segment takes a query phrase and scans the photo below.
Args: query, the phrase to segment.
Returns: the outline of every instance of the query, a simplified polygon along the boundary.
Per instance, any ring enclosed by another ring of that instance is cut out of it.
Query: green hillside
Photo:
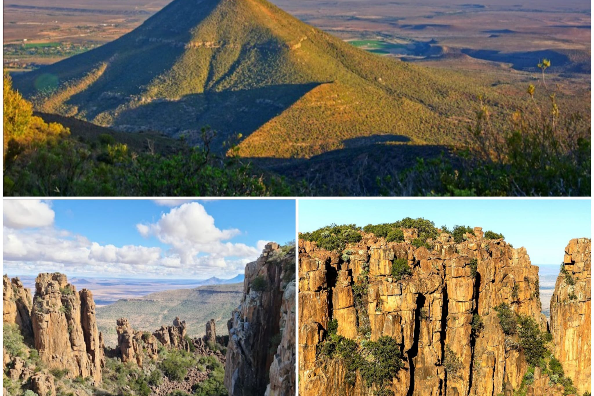
[[[93,50],[32,72],[15,76],[14,84],[41,111],[73,116],[124,131],[155,130],[174,137],[186,135],[192,143],[198,143],[199,129],[207,124],[219,132],[214,145],[221,151],[223,142],[232,134],[241,133],[244,138],[240,146],[240,155],[247,157],[306,158],[346,146],[344,141],[375,135],[395,135],[414,144],[455,143],[463,126],[459,124],[472,116],[477,96],[482,93],[485,82],[481,76],[470,77],[461,73],[419,67],[369,53],[300,21],[264,0],[175,0],[138,28],[115,41]],[[506,105],[508,96],[493,90],[489,99],[495,106]]]
[[[215,319],[217,328],[217,334],[227,335],[227,322],[231,317],[231,313],[240,303],[242,297],[243,283],[235,284],[204,286],[193,289],[183,289],[152,293],[138,299],[125,299],[96,309],[98,328],[103,333],[106,345],[114,346],[117,341],[116,326],[116,320],[123,317],[128,319],[134,329],[153,332],[163,325],[171,325],[176,316],[187,322],[189,336],[204,336],[206,322],[211,319]]]

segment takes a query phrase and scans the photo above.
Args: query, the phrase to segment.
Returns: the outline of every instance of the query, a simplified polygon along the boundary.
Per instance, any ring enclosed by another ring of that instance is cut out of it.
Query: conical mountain
[[[441,143],[454,140],[458,128],[452,120],[462,112],[453,109],[452,103],[463,103],[457,107],[469,109],[475,92],[454,73],[423,68],[365,52],[293,17],[264,0],[175,0],[135,30],[104,46],[14,78],[14,84],[39,110],[67,115],[125,131],[158,130],[170,136],[187,135],[191,142],[198,142],[200,128],[207,125],[218,131],[216,149],[232,134],[242,133],[241,155],[255,157],[307,157],[363,140],[373,135],[395,135],[390,139],[418,143]]]

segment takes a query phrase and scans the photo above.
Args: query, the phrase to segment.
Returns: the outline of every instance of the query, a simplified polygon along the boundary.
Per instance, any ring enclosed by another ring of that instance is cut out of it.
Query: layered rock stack
[[[206,323],[205,341],[210,342],[217,342],[216,329],[215,319],[212,319]]]
[[[584,238],[570,240],[566,248],[562,270],[557,279],[555,289],[550,304],[550,327],[555,346],[554,353],[562,364],[566,375],[573,379],[580,395],[587,391],[591,393],[591,252],[591,240]]]
[[[318,351],[327,335],[331,321],[338,324],[337,334],[350,339],[375,341],[384,336],[394,338],[402,353],[404,366],[386,387],[397,396],[424,395],[478,395],[485,396],[510,395],[519,388],[527,368],[524,355],[503,332],[495,308],[506,303],[513,312],[535,319],[542,331],[546,331],[546,320],[542,314],[539,293],[538,267],[532,265],[524,248],[515,249],[503,240],[488,240],[483,238],[482,230],[478,227],[474,233],[465,234],[465,242],[455,243],[451,235],[443,232],[432,244],[432,248],[412,246],[417,234],[414,230],[404,230],[405,242],[388,242],[365,232],[361,241],[339,252],[320,249],[313,242],[299,241],[299,357],[299,394],[304,396],[315,395],[373,395],[374,391],[357,372],[354,384],[347,384],[344,377],[348,374],[340,360],[320,356]],[[405,260],[412,272],[401,276],[391,274],[394,258]],[[365,284],[365,297],[356,300],[354,289]]]
[[[35,348],[39,351],[40,358],[51,368],[66,369],[69,377],[92,377],[96,384],[101,382],[101,374],[104,363],[104,349],[102,336],[97,329],[95,313],[95,306],[91,292],[84,289],[78,294],[74,285],[69,284],[65,275],[58,273],[44,273],[37,276],[36,283],[36,290],[31,314]]]
[[[240,305],[232,314],[232,319],[228,322],[229,338],[225,368],[225,384],[231,396],[245,396],[265,393],[269,383],[274,383],[274,394],[278,394],[278,383],[284,379],[288,383],[281,385],[289,389],[295,386],[294,377],[286,374],[282,363],[277,362],[273,372],[271,367],[276,359],[279,348],[281,348],[282,358],[291,356],[290,333],[290,325],[285,324],[285,330],[280,337],[283,303],[283,296],[288,286],[283,280],[283,268],[295,262],[295,253],[294,249],[284,253],[276,243],[268,243],[257,261],[247,264],[245,269],[244,294]],[[290,307],[286,305],[287,314],[285,318],[288,322]],[[272,344],[275,337],[280,341],[281,345]],[[286,335],[285,346],[281,347],[282,340]]]
[[[155,336],[141,331],[135,331],[130,325],[127,319],[121,318],[116,321],[116,329],[118,337],[118,341],[117,350],[121,358],[122,362],[136,362],[138,366],[142,367],[143,363],[143,351],[144,349],[151,360],[156,360],[158,356],[158,348],[159,344]]]
[[[5,274],[3,280],[3,323],[12,324],[16,324],[19,328],[21,332],[26,339],[32,339],[33,333],[31,318],[32,299],[30,290],[25,288],[22,283],[18,278],[9,279]]]
[[[173,322],[173,326],[163,326],[158,330],[156,330],[153,334],[165,347],[184,350],[189,351],[189,343],[186,338],[187,333],[185,321],[181,321],[179,317],[176,317]]]

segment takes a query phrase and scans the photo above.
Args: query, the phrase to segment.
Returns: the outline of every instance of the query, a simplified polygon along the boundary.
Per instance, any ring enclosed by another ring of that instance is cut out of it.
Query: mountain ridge
[[[208,125],[219,132],[212,143],[215,150],[225,150],[223,143],[237,133],[245,135],[239,146],[239,155],[247,157],[304,158],[342,147],[348,139],[377,135],[397,135],[417,144],[456,141],[457,117],[467,116],[478,92],[479,81],[453,72],[427,69],[368,53],[304,23],[264,0],[174,0],[135,30],[101,47],[15,78],[14,85],[40,109],[76,117],[124,131],[158,130],[172,137],[185,136],[192,145],[200,142],[201,128]]]

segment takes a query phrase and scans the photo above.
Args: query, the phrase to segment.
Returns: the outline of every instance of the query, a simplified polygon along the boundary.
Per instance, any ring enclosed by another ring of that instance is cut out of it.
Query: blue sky
[[[522,246],[526,247],[533,264],[544,265],[551,264],[558,265],[562,261],[565,247],[571,238],[591,237],[591,200],[563,199],[441,199],[420,199],[324,200],[299,200],[299,232],[308,232],[332,223],[365,225],[392,222],[408,217],[416,218],[421,217],[433,221],[437,227],[445,225],[451,228],[455,225],[477,226],[504,234],[507,241],[517,248]]]
[[[165,213],[169,212],[170,207],[159,205],[152,200],[53,200],[51,206],[56,213],[55,226],[84,235],[94,241],[104,244],[143,244],[149,246],[167,246],[155,238],[144,238],[136,231],[136,224],[146,222],[155,222]],[[197,200],[215,220],[215,226],[220,229],[237,228],[241,233],[232,240],[254,246],[259,240],[274,240],[282,243],[295,239],[295,202],[291,200]]]
[[[266,242],[275,241],[282,244],[295,239],[295,200],[260,200],[234,199],[197,201],[175,200],[4,200],[4,255],[4,273],[23,275],[36,275],[40,272],[65,272],[69,275],[116,277],[205,279],[211,277],[230,278],[244,272],[245,264],[258,258]]]

